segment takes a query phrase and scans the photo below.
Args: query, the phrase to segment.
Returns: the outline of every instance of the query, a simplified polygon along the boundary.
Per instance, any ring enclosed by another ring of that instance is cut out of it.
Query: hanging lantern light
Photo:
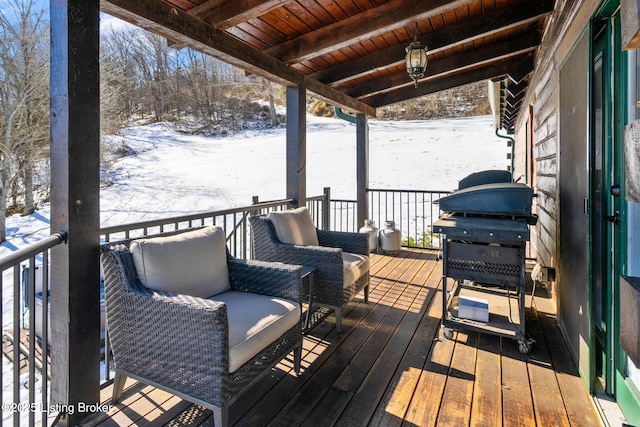
[[[406,68],[409,75],[414,81],[414,86],[418,88],[418,80],[423,77],[425,72],[428,61],[427,58],[427,50],[418,39],[417,35],[415,35],[413,41],[405,48],[406,52],[405,61]]]

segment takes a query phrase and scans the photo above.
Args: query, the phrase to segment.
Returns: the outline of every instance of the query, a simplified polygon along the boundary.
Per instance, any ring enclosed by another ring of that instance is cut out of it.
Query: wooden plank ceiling
[[[554,5],[554,0],[235,0],[102,0],[101,6],[103,11],[166,37],[179,46],[189,46],[256,74],[285,85],[303,85],[312,93],[334,105],[373,116],[379,107],[470,83],[490,79],[504,79],[501,115],[504,129],[512,126],[534,65],[536,52]],[[429,62],[425,76],[415,88],[404,67],[405,48],[415,36],[428,48]]]

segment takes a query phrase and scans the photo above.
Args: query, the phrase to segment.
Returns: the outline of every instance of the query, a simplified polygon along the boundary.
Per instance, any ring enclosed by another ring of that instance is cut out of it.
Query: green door
[[[625,176],[622,183],[624,199],[622,203],[621,251],[622,275],[640,277],[640,200],[632,201],[631,190],[625,193],[624,181],[637,183],[638,169]],[[616,341],[615,356],[615,396],[627,419],[629,425],[640,426],[640,366],[635,366],[622,347]],[[627,115],[626,120],[627,124],[640,120],[640,50],[624,52],[623,57],[627,62],[622,67],[621,75],[627,77],[629,90],[622,92],[628,95],[623,104],[619,107],[622,111],[626,105]],[[615,322],[619,325],[620,308],[617,308]],[[625,153],[620,153],[620,163],[625,164]],[[616,337],[619,333],[619,329],[616,329]],[[629,151],[635,151],[634,147]],[[621,168],[625,174],[625,168]]]
[[[610,50],[612,39],[610,19],[594,21],[593,28],[592,83],[592,105],[591,193],[591,245],[592,315],[595,338],[595,373],[603,388],[610,394],[614,394],[613,333],[613,284],[616,277],[616,239],[620,226],[619,187],[618,165],[616,163],[616,136],[613,103],[614,99],[615,81],[610,78],[615,65],[612,61]]]
[[[640,425],[640,370],[632,364],[619,343],[619,283],[621,274],[633,273],[630,269],[635,260],[629,259],[630,242],[638,240],[629,232],[633,219],[624,192],[624,125],[631,120],[627,113],[640,99],[640,91],[628,91],[628,76],[627,53],[622,51],[619,1],[615,0],[604,3],[599,15],[592,22],[591,113],[591,176],[590,183],[591,199],[590,256],[592,324],[594,335],[593,357],[595,380],[610,395],[614,396],[631,425]],[[635,65],[638,74],[640,68]]]

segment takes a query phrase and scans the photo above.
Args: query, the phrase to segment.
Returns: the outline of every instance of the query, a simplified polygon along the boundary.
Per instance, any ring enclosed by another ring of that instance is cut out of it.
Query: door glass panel
[[[628,274],[631,276],[640,277],[640,203],[633,202],[629,201],[627,205],[627,248]],[[630,71],[634,77],[632,81],[635,81],[635,96],[630,96],[631,103],[630,108],[633,113],[629,120],[636,119],[640,119],[640,51],[635,51],[631,58]],[[627,357],[627,374],[639,391],[640,389],[640,367],[636,367],[631,360]],[[635,68],[633,62],[633,61],[635,61]]]
[[[627,262],[628,268],[627,273],[631,276],[640,277],[640,203],[628,201],[627,206]],[[629,66],[630,78],[632,85],[632,90],[635,89],[635,96],[630,96],[630,104],[631,116],[628,120],[640,119],[640,51],[635,51],[631,58]],[[627,374],[638,390],[640,390],[640,367],[635,366],[629,357],[627,360]]]
[[[593,228],[592,241],[593,249],[592,254],[593,258],[592,262],[594,286],[594,319],[596,327],[601,331],[603,330],[603,312],[602,307],[603,303],[602,299],[603,287],[602,255],[603,239],[603,225],[599,219],[603,216],[602,207],[602,197],[603,163],[602,159],[603,133],[603,66],[602,53],[599,53],[594,62],[593,79],[594,137],[594,174],[592,208],[592,220]]]
[[[628,202],[628,248],[628,274],[631,276],[640,277],[640,203]],[[631,379],[637,388],[640,390],[640,369],[634,365],[632,361],[628,357],[628,374]]]

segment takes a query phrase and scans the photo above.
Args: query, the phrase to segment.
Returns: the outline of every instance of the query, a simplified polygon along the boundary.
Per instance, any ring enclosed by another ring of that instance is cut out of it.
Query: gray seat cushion
[[[229,291],[217,295],[209,299],[224,302],[227,307],[229,330],[229,372],[233,372],[279,337],[298,323],[301,317],[301,310],[300,305],[290,300],[275,297],[236,291]]]
[[[344,275],[343,287],[346,288],[352,284],[369,270],[369,257],[365,255],[344,252],[342,253],[343,263],[343,277]]]

